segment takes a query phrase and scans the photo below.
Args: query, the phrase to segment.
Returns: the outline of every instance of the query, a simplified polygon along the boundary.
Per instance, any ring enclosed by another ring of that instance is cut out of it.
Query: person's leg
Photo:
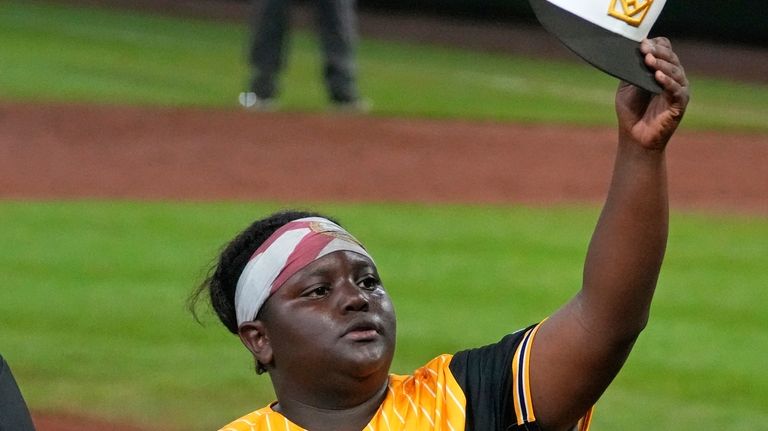
[[[0,355],[0,430],[31,431],[35,430],[29,411],[17,384],[6,361]]]
[[[277,94],[277,83],[278,75],[284,64],[284,55],[289,23],[290,4],[289,0],[254,0],[253,5],[253,11],[251,19],[252,38],[250,46],[250,62],[253,69],[253,73],[250,90],[255,93],[259,99],[266,100],[274,98]]]
[[[315,0],[317,8],[317,24],[324,56],[324,77],[331,101],[335,103],[346,103],[358,101],[359,97],[356,81],[355,47],[357,40],[356,0]]]

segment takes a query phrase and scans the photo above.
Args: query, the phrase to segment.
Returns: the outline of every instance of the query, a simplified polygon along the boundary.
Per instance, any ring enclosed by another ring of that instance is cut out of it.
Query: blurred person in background
[[[368,111],[369,103],[361,99],[357,88],[356,75],[355,49],[357,38],[356,0],[311,0],[315,8],[315,19],[324,58],[323,75],[330,101],[336,109],[352,111]],[[279,93],[279,75],[285,64],[290,16],[290,0],[253,0],[253,11],[250,24],[252,32],[249,49],[249,61],[252,68],[252,75],[248,91],[240,94],[240,104],[247,109],[268,110],[274,109],[276,99]]]
[[[0,354],[0,431],[33,431],[35,430],[25,401],[13,376],[10,367],[3,357]]]

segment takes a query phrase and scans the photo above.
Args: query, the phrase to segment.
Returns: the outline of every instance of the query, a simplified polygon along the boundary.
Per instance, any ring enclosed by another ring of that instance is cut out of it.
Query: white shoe
[[[244,108],[248,110],[261,111],[275,111],[275,104],[274,99],[270,98],[263,99],[259,97],[253,92],[241,92],[238,99],[240,105]]]
[[[372,102],[367,99],[356,99],[354,100],[339,102],[334,101],[332,105],[334,110],[334,111],[342,113],[357,113],[362,114],[369,113],[372,108]]]

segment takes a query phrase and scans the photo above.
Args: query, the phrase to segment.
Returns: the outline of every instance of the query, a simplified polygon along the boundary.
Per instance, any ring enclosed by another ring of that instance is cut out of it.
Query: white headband
[[[287,279],[310,263],[330,253],[337,251],[353,251],[374,260],[356,239],[341,227],[325,218],[317,217],[310,217],[292,221],[283,226],[271,235],[254,253],[244,269],[237,283],[235,297],[235,306],[238,325],[253,320],[265,302]]]

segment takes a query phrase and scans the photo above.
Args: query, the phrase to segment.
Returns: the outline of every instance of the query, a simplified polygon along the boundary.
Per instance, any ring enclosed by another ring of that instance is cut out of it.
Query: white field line
[[[614,92],[602,89],[588,88],[583,88],[543,81],[536,81],[523,77],[510,75],[493,74],[473,71],[475,72],[459,72],[456,77],[464,82],[471,82],[477,85],[483,85],[497,90],[515,94],[544,94],[550,96],[566,97],[573,100],[605,106],[613,106]]]
[[[513,94],[545,94],[551,96],[565,97],[571,100],[595,104],[602,106],[612,106],[614,102],[614,90],[587,88],[582,88],[551,82],[533,80],[523,77],[511,75],[492,74],[474,71],[470,72],[463,71],[456,74],[457,79],[465,83],[470,82],[474,85],[484,86]],[[721,123],[725,122],[734,126],[763,127],[768,123],[768,110],[764,107],[745,108],[729,106],[725,103],[716,106],[711,104],[696,104],[695,96],[688,108],[688,115],[696,115],[699,121],[707,121],[707,119]]]

